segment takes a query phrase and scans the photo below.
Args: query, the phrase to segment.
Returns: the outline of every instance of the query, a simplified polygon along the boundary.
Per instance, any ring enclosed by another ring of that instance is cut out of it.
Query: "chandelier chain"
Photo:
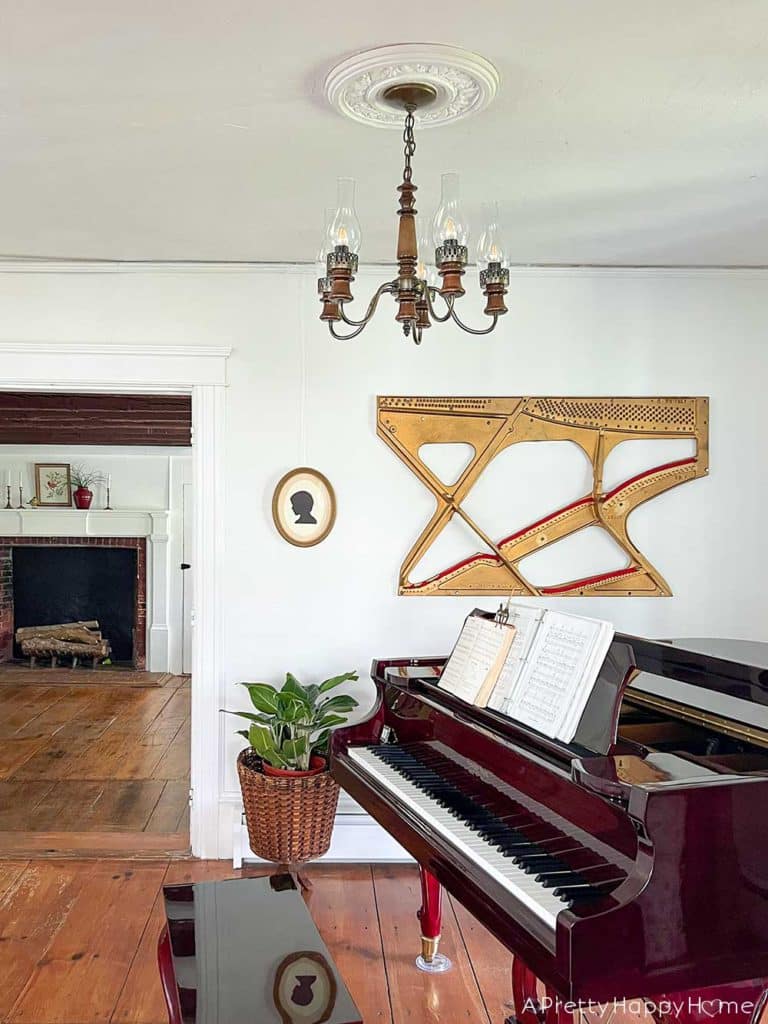
[[[405,182],[410,183],[412,178],[412,172],[411,161],[416,149],[416,144],[414,134],[414,130],[415,120],[413,114],[413,108],[408,106],[403,134],[405,163],[403,176]]]
[[[451,321],[465,332],[477,336],[491,333],[507,309],[504,299],[509,281],[508,271],[498,262],[493,261],[480,274],[481,290],[486,299],[486,328],[472,328],[459,317],[454,303],[465,294],[461,281],[467,260],[467,248],[456,240],[455,222],[446,214],[440,224],[440,242],[435,251],[436,272],[441,278],[441,284],[431,284],[427,275],[419,266],[419,245],[417,234],[415,199],[416,186],[412,183],[412,162],[416,151],[415,128],[415,112],[425,96],[435,99],[428,87],[407,84],[390,89],[393,102],[404,103],[405,117],[402,135],[404,162],[402,183],[397,187],[398,200],[397,277],[379,286],[360,320],[349,314],[353,297],[351,287],[358,269],[359,254],[351,247],[349,231],[343,237],[340,229],[333,248],[326,252],[325,273],[318,278],[318,294],[322,305],[321,320],[327,322],[330,335],[337,340],[350,340],[358,336],[375,315],[381,295],[392,294],[397,307],[396,317],[406,338],[411,338],[418,345],[422,343],[424,328]],[[351,214],[353,227],[356,223],[354,208],[349,211],[340,208],[336,216]],[[438,295],[444,304],[439,314],[434,305]]]

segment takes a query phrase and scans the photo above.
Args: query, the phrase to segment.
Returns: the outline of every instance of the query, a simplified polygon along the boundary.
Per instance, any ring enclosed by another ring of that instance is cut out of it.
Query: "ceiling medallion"
[[[434,91],[435,97],[429,108],[422,111],[419,120],[420,127],[444,125],[484,109],[493,99],[499,86],[499,75],[495,67],[483,57],[460,48],[441,44],[411,43],[376,48],[354,55],[337,64],[327,75],[324,84],[325,97],[341,113],[357,121],[385,128],[402,129],[402,118],[384,96],[388,89],[399,84],[416,82],[427,85]]]
[[[415,124],[440,124],[467,114],[489,100],[499,80],[494,68],[481,58],[470,54],[474,69],[486,67],[485,90],[477,77],[463,90],[453,90],[449,104],[445,103],[447,73],[437,74],[435,62],[413,60],[394,64],[374,63],[374,55],[400,53],[409,47],[387,47],[358,56],[356,74],[350,73],[346,62],[333,70],[326,81],[327,96],[344,112],[357,119],[388,127],[378,116],[379,105],[397,127],[403,126],[404,162],[402,183],[398,187],[397,277],[379,285],[360,320],[351,315],[352,286],[358,267],[362,234],[354,203],[355,181],[350,178],[339,178],[337,209],[326,221],[319,257],[318,295],[322,306],[320,317],[336,340],[349,340],[360,334],[375,315],[380,298],[390,294],[397,305],[395,316],[405,335],[420,345],[424,331],[434,325],[450,321],[472,335],[490,334],[507,310],[505,300],[510,278],[496,203],[485,204],[483,229],[476,246],[480,288],[485,298],[486,326],[473,328],[461,320],[455,306],[466,293],[462,281],[469,256],[469,227],[460,205],[458,174],[443,174],[441,201],[426,230],[417,228],[416,187],[412,179],[412,160],[416,151]],[[353,112],[353,99],[365,93],[365,105]],[[454,80],[468,78],[468,72],[454,70]],[[358,84],[360,89],[344,90],[344,80]],[[457,54],[463,53],[447,47],[438,48]],[[361,72],[359,64],[367,62],[367,70]],[[412,49],[427,49],[414,43]]]

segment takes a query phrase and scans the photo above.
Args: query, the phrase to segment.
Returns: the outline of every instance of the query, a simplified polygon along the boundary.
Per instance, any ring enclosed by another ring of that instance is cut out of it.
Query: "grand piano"
[[[330,768],[341,786],[412,854],[421,868],[421,968],[439,970],[448,966],[438,950],[442,887],[459,900],[511,951],[515,1019],[521,1024],[570,1022],[576,1009],[627,999],[647,999],[648,1013],[657,1021],[745,1023],[759,1018],[768,993],[768,852],[763,838],[768,819],[768,644],[706,640],[657,641],[616,633],[572,743],[557,742],[490,709],[469,705],[438,686],[445,658],[401,658],[373,661],[372,674],[378,697],[368,720],[333,733]]]

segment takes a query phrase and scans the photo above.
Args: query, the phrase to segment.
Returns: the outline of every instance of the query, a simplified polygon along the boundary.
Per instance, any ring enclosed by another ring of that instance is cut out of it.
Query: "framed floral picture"
[[[35,464],[35,477],[36,497],[40,506],[47,507],[70,507],[72,503],[70,469],[70,464],[49,464]]]

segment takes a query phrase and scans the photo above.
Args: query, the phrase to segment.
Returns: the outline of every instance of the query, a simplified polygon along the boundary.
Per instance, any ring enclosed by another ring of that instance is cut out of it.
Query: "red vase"
[[[302,778],[309,777],[322,773],[326,768],[326,758],[317,755],[313,755],[310,760],[310,769],[302,771],[282,768],[273,766],[263,761],[263,772],[266,776],[285,778]]]
[[[75,490],[73,495],[76,508],[81,509],[89,509],[91,505],[93,497],[93,492],[85,487],[80,487]]]

